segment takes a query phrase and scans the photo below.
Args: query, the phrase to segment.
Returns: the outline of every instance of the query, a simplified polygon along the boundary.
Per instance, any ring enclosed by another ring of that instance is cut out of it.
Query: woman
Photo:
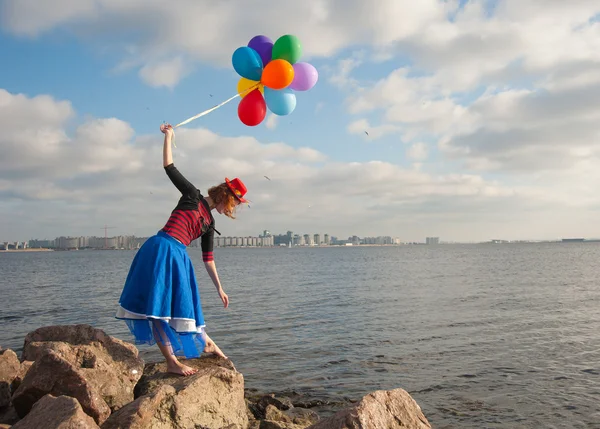
[[[133,261],[122,292],[116,317],[125,320],[137,344],[157,344],[167,362],[168,371],[185,376],[193,374],[196,370],[179,362],[175,354],[188,358],[199,357],[202,352],[211,353],[227,358],[206,333],[199,292],[192,264],[185,247],[201,236],[201,245],[205,267],[216,288],[225,308],[229,306],[229,298],[222,288],[213,258],[213,240],[216,225],[210,210],[216,209],[218,213],[234,218],[233,212],[238,204],[248,202],[243,197],[247,191],[245,185],[237,178],[231,181],[226,178],[224,183],[209,189],[207,198],[177,170],[173,163],[171,148],[173,130],[170,125],[163,125],[160,130],[164,133],[163,164],[167,175],[182,195],[165,226],[154,236],[148,239],[137,253]]]

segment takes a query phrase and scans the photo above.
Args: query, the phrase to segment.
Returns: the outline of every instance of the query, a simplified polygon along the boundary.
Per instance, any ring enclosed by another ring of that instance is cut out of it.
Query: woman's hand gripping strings
[[[166,167],[173,163],[172,150],[171,146],[174,133],[173,128],[170,124],[163,124],[160,128],[161,132],[165,134],[163,150],[163,166]]]

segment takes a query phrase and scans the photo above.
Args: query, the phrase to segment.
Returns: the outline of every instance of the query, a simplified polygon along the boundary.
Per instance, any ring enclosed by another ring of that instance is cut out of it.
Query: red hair
[[[235,219],[234,213],[235,209],[238,204],[239,200],[235,196],[229,188],[226,183],[222,183],[218,185],[211,187],[208,191],[208,195],[211,199],[215,206],[216,206],[222,203],[223,205],[223,214],[233,219]]]

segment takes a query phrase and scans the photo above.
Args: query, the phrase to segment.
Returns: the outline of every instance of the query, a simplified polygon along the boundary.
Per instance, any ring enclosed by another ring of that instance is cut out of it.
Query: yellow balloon
[[[259,88],[260,92],[264,94],[264,86],[260,82],[247,79],[242,77],[239,81],[237,85],[237,90],[242,99],[254,89]]]

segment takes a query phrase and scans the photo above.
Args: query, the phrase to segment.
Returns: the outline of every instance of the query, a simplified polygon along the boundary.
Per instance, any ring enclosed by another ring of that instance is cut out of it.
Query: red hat
[[[247,188],[239,178],[235,178],[231,181],[227,178],[225,178],[225,181],[230,190],[231,190],[237,199],[243,204],[249,201],[242,197],[247,193]]]

